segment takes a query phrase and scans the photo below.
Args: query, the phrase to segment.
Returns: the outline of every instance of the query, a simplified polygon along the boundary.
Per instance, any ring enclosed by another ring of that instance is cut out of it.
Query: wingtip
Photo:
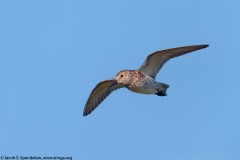
[[[202,49],[209,47],[209,44],[203,44],[201,45],[196,45],[197,49],[197,50]]]
[[[83,115],[83,117],[85,117],[91,113],[92,112],[88,112],[84,110]]]
[[[201,48],[205,48],[209,47],[209,44],[205,44],[201,45],[203,47]]]
[[[90,114],[88,110],[86,110],[86,107],[84,107],[83,114],[84,117],[88,115],[89,114]]]

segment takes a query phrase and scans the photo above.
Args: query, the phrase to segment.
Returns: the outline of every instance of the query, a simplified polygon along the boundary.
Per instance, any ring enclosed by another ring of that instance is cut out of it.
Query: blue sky
[[[239,8],[240,3],[236,0],[224,1],[209,0],[193,1],[189,0],[175,1],[171,0],[165,1],[150,0],[146,1],[127,0],[115,1],[106,0],[72,1],[53,0],[49,1],[0,1],[0,71],[1,75],[0,84],[0,156],[69,156],[75,159],[91,160],[95,159],[116,160],[128,159],[175,160],[235,160],[240,159],[240,136],[239,69],[239,39],[240,35]],[[136,69],[142,64],[147,55],[157,50],[195,44],[210,44],[209,48],[169,61],[163,68],[157,77],[158,81],[169,84],[168,96],[164,97],[136,94],[124,89],[119,90],[113,93],[88,117],[82,117],[83,108],[91,90],[99,81],[114,77],[117,72],[124,69]]]

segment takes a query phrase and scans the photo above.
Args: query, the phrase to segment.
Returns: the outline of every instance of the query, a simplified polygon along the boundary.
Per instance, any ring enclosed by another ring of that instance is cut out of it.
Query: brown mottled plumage
[[[156,76],[159,71],[165,63],[167,61],[172,58],[191,52],[202,49],[208,47],[208,45],[195,45],[193,46],[188,46],[176,48],[169,49],[155,52],[149,55],[144,62],[140,68],[136,70],[123,70],[118,73],[117,74],[114,79],[106,80],[101,82],[97,84],[91,93],[87,101],[84,109],[83,114],[85,116],[91,113],[110,93],[115,90],[125,87],[130,90],[137,93],[148,94],[155,94],[159,96],[167,96],[166,91],[169,85],[155,81]]]

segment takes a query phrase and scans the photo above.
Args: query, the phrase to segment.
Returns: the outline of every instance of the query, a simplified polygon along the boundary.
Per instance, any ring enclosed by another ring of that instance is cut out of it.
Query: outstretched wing
[[[191,46],[188,46],[176,48],[168,49],[160,51],[155,52],[149,55],[146,59],[142,65],[139,69],[140,70],[146,74],[153,78],[155,78],[157,74],[162,67],[165,63],[167,61],[172,58],[183,55],[187,53],[202,49],[208,47],[208,45],[195,45]]]
[[[92,91],[85,105],[84,111],[83,112],[83,116],[86,116],[92,112],[107,96],[113,91],[120,88],[124,87],[124,85],[117,83],[118,82],[114,79],[110,79],[112,80],[106,80],[99,83],[98,83]]]

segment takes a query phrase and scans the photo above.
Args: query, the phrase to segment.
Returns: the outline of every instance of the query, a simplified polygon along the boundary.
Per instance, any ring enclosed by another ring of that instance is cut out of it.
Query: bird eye
[[[123,75],[119,76],[122,77],[123,77]]]

